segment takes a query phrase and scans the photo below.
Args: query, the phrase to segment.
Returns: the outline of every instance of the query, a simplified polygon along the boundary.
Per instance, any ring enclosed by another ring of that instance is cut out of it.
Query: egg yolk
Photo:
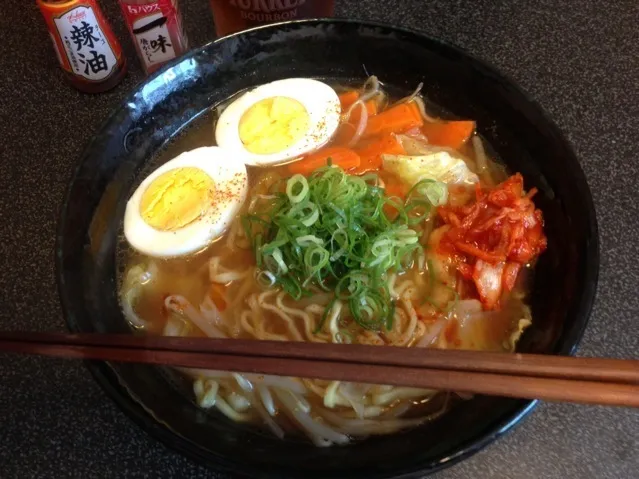
[[[140,214],[146,223],[157,230],[166,231],[172,231],[182,228],[200,217],[211,207],[215,188],[214,180],[203,171],[194,167],[183,167],[170,170],[155,178],[143,193],[140,204]]]
[[[278,96],[261,100],[250,107],[242,116],[239,123],[239,135],[242,142],[249,152],[257,154],[270,154],[279,152],[291,146],[301,139],[309,127],[309,115],[305,107],[298,101],[290,98]]]

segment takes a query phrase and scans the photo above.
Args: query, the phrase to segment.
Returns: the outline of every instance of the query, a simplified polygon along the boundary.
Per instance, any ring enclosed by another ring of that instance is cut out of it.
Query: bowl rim
[[[337,18],[310,18],[306,19],[279,22],[255,27],[214,39],[169,62],[134,86],[130,92],[121,99],[108,116],[95,131],[102,131],[126,104],[130,102],[140,87],[160,76],[177,64],[191,58],[212,46],[232,38],[263,30],[274,30],[291,25],[316,26],[328,24],[345,25],[385,29],[390,32],[402,33],[417,39],[437,44],[464,57],[484,70],[502,78],[523,99],[534,107],[542,120],[556,132],[558,140],[565,145],[567,153],[565,160],[569,162],[575,182],[582,195],[584,213],[587,217],[587,228],[591,239],[585,250],[584,287],[574,315],[579,319],[566,333],[564,344],[555,354],[574,355],[585,331],[596,297],[600,263],[600,251],[598,225],[593,198],[584,172],[572,146],[562,131],[541,106],[509,75],[496,68],[491,62],[479,58],[463,48],[444,40],[434,37],[423,31],[382,22]],[[178,434],[160,422],[146,409],[134,399],[129,391],[119,380],[109,362],[84,362],[85,366],[109,398],[135,423],[148,433],[149,438],[157,439],[164,445],[203,466],[213,470],[249,474],[259,477],[286,477],[265,472],[252,465],[231,463],[218,456],[213,464],[209,456],[199,451],[197,444]],[[435,462],[415,464],[408,470],[399,471],[398,475],[383,474],[371,476],[377,478],[415,478],[444,469],[469,457],[508,432],[530,413],[539,401],[522,399],[499,418],[486,432],[462,446],[454,455]],[[93,136],[82,151],[78,161],[69,178],[58,216],[55,249],[55,274],[58,293],[64,318],[69,329],[75,333],[78,329],[64,284],[64,226],[67,220],[69,203],[72,187],[94,141]]]

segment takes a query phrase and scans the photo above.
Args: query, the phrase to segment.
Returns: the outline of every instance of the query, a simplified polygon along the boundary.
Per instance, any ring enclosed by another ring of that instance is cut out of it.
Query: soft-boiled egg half
[[[217,144],[241,156],[246,164],[259,166],[273,165],[290,161],[325,145],[335,133],[339,124],[341,111],[338,95],[330,86],[317,80],[297,78],[276,81],[258,87],[244,94],[230,104],[222,113],[217,123],[215,134]]]
[[[242,160],[219,147],[202,147],[181,154],[154,171],[140,184],[127,203],[124,219],[124,234],[131,246],[142,253],[155,257],[172,257],[194,253],[204,248],[214,240],[222,235],[245,201],[248,185],[246,168]]]

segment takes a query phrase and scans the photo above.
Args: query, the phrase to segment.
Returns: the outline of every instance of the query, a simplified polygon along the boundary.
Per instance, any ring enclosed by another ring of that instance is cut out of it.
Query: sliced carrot
[[[381,154],[403,155],[407,153],[397,139],[396,135],[392,133],[387,133],[377,137],[364,146],[355,150],[360,155],[361,161],[361,165],[354,171],[357,173],[363,173],[369,171],[378,170],[382,164]]]
[[[404,103],[392,107],[380,113],[370,117],[363,135],[363,138],[369,137],[386,133],[402,133],[412,128],[423,126],[423,120],[419,108],[414,102]]]
[[[387,181],[384,188],[386,196],[398,197],[403,199],[407,193],[407,189],[401,182],[397,181]]]
[[[354,135],[361,117],[362,112],[360,108],[355,108],[348,121],[342,121],[338,128],[333,141],[332,144],[336,146],[347,146],[350,142]],[[373,100],[369,100],[365,104],[368,115],[371,116],[377,114],[377,103]]]
[[[359,98],[359,92],[356,90],[348,90],[338,95],[341,107],[343,112]]]
[[[211,299],[220,312],[224,311],[226,309],[227,305],[225,298],[226,294],[226,287],[224,284],[212,282],[209,292],[209,295]]]
[[[327,165],[329,157],[331,159],[331,163],[340,167],[347,171],[358,167],[361,161],[359,155],[351,149],[343,147],[327,147],[309,155],[300,160],[287,165],[290,172],[294,174],[298,174],[307,175],[319,168]]]
[[[424,134],[427,138],[430,144],[458,149],[469,139],[475,129],[475,122],[463,120],[461,121],[451,121],[445,122],[425,123],[421,129]]]
[[[331,142],[332,146],[348,146],[348,145],[355,134],[356,127],[351,123],[343,122],[337,127],[337,131]]]
[[[348,122],[351,124],[356,125],[359,123],[361,117],[362,111],[361,107],[355,107],[349,118]],[[377,114],[377,102],[374,100],[369,100],[365,102],[366,110],[369,118]]]
[[[397,197],[403,201],[408,191],[408,189],[402,182],[392,176],[391,178],[385,179],[384,194],[389,197]],[[397,216],[398,212],[395,207],[390,204],[386,203],[383,207],[383,211],[389,219],[393,219]]]
[[[350,142],[354,135],[356,130],[356,126],[348,122],[342,122],[339,126],[333,139],[332,145],[337,146],[347,146]]]

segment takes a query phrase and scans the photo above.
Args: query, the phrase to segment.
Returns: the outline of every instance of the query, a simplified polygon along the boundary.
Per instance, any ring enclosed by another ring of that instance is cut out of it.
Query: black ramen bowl
[[[380,25],[338,20],[315,20],[272,25],[223,38],[194,51],[158,72],[134,90],[109,118],[87,148],[68,189],[59,224],[56,255],[59,291],[69,327],[74,332],[125,332],[130,331],[118,304],[116,255],[126,201],[140,171],[174,137],[209,108],[241,90],[285,77],[309,77],[343,82],[362,81],[368,73],[377,75],[382,81],[401,92],[411,92],[420,81],[429,100],[444,107],[455,116],[477,120],[479,131],[510,170],[523,173],[526,186],[540,189],[535,201],[545,216],[548,247],[538,264],[530,298],[534,321],[519,343],[518,351],[553,354],[572,354],[582,334],[594,299],[598,269],[598,235],[592,199],[579,163],[562,134],[536,103],[494,69],[457,48],[412,31]],[[231,422],[226,417],[198,409],[187,386],[167,369],[149,366],[92,362],[87,366],[108,395],[134,420],[155,437],[189,457],[219,469],[263,477],[367,477],[414,477],[444,467],[467,457],[507,431],[533,408],[534,401],[479,396],[461,403],[442,418],[418,428],[341,447],[318,448],[302,440],[280,440],[256,428]]]

